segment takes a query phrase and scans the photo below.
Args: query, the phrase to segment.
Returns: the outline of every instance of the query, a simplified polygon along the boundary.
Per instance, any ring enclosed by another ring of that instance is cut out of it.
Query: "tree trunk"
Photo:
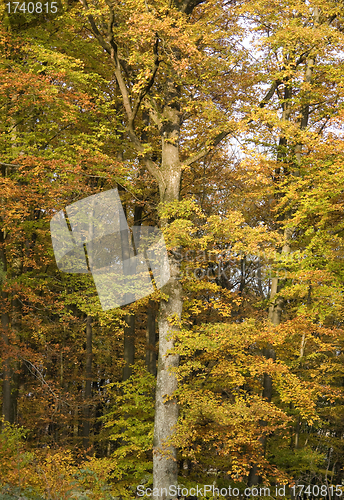
[[[157,372],[156,361],[157,356],[156,355],[156,315],[154,307],[151,301],[150,301],[148,306],[147,315],[146,343],[146,367],[149,373],[155,376]]]
[[[272,279],[270,298],[272,302],[269,309],[269,318],[273,325],[277,326],[280,324],[283,307],[283,299],[280,297],[276,297],[278,290],[279,280],[278,275]],[[281,253],[282,255],[287,256],[290,252],[290,242],[292,234],[292,229],[288,227],[289,228],[285,228],[284,235],[284,244]]]
[[[280,325],[283,306],[283,299],[277,296],[279,284],[279,277],[275,276],[271,280],[270,296],[271,304],[270,304],[268,316],[273,325],[277,326]],[[282,105],[282,120],[288,121],[290,118],[290,105],[289,100],[292,94],[292,89],[286,80],[284,91],[284,101]],[[272,377],[268,374],[264,372],[263,379],[263,386],[262,397],[270,403],[272,398]],[[279,140],[279,144],[277,156],[277,161],[283,161],[286,155],[287,139],[282,135]],[[251,469],[248,480],[248,485],[252,486],[259,483],[260,479],[256,463]],[[276,359],[275,351],[270,344],[263,349],[263,356],[269,359]],[[289,242],[291,235],[291,231],[289,227],[285,231],[285,243],[281,253],[285,253],[290,251]],[[277,167],[274,173],[274,179],[277,184],[280,181],[281,169]],[[264,453],[266,448],[266,437],[264,436],[259,439]],[[266,421],[260,420],[260,427],[266,427]],[[278,192],[276,197],[280,197],[281,193]]]
[[[135,364],[134,363],[135,357],[135,315],[127,314],[125,317],[126,325],[124,328],[124,358],[125,364],[123,370],[123,378],[122,376],[123,381],[128,380],[132,373],[132,369],[131,365]]]
[[[179,272],[179,263],[170,262],[171,279],[163,290],[168,296],[168,300],[161,302],[158,324],[159,328],[159,351],[157,376],[155,414],[154,435],[153,475],[154,487],[159,489],[160,498],[164,500],[168,498],[169,487],[177,484],[178,479],[177,460],[177,450],[173,443],[169,443],[178,419],[178,407],[177,402],[173,395],[177,388],[177,380],[176,375],[172,370],[178,368],[179,360],[179,355],[166,354],[174,347],[175,335],[179,330],[179,324],[173,324],[169,319],[175,318],[179,322],[181,317],[182,309],[182,293],[181,286],[178,280]]]
[[[86,343],[85,376],[85,390],[84,401],[83,424],[83,447],[85,451],[89,448],[90,425],[91,409],[90,405],[90,401],[92,394],[92,317],[88,315],[86,319]]]
[[[17,412],[19,391],[20,381],[20,372],[21,366],[19,360],[13,360],[12,379],[11,396],[12,402],[13,422],[15,422],[17,418]],[[21,326],[21,321],[22,309],[20,301],[17,299],[12,299],[12,310],[11,327],[11,331],[14,337],[18,337]]]
[[[125,317],[126,326],[124,328],[124,355],[123,353],[125,363],[123,370],[122,380],[125,381],[129,379],[132,374],[132,366],[135,360],[135,314],[126,314]],[[122,259],[124,261],[130,258],[130,241],[126,237],[126,230],[122,225],[124,221],[120,220],[122,234],[121,232],[122,244]],[[141,225],[142,215],[142,207],[137,205],[134,207],[134,226]],[[134,296],[130,296],[133,294],[126,294],[128,300],[134,301]],[[125,215],[127,218],[127,211],[125,203],[122,204]],[[130,273],[134,273],[135,271],[131,265]],[[118,186],[119,191],[123,191],[123,187]],[[124,275],[129,270],[123,268]],[[134,247],[134,252],[136,255],[136,251]]]
[[[170,266],[170,279],[161,291],[169,298],[161,301],[158,321],[159,341],[154,431],[153,454],[153,487],[158,489],[158,495],[154,495],[155,499],[164,500],[169,498],[169,487],[178,485],[177,450],[171,441],[178,419],[178,407],[177,402],[173,395],[177,388],[177,377],[173,371],[179,366],[179,355],[167,353],[174,347],[175,337],[179,330],[183,303],[182,294],[182,288],[179,280],[180,274],[180,262],[171,255],[162,272],[167,272]],[[162,160],[161,171],[163,179],[159,184],[160,196],[163,203],[175,201],[179,199],[181,172],[179,153],[180,115],[179,105],[180,99],[180,89],[169,79],[166,84],[161,135],[162,139]],[[167,225],[168,221],[163,220],[162,225]]]
[[[277,276],[271,279],[271,290],[270,294],[271,304],[269,310],[269,319],[273,325],[277,326],[281,323],[281,319],[284,303],[283,298],[277,296],[279,284],[279,278]],[[285,101],[283,105],[282,120],[290,120],[290,106],[288,102],[292,95],[290,86],[286,85],[284,95]],[[270,402],[272,397],[272,381],[271,376],[265,373],[263,381],[263,392],[262,397],[266,399]],[[284,243],[281,254],[285,256],[289,254],[291,250],[290,245],[293,229],[287,226],[284,231]],[[309,106],[307,103],[302,109],[300,119],[300,130],[304,129],[308,126],[309,112]],[[305,74],[305,82],[311,83],[312,71],[314,63],[314,59],[308,59]],[[250,471],[249,480],[249,486],[259,483],[259,478],[255,464]],[[277,159],[282,159],[285,155],[284,149],[287,145],[286,139],[282,136],[279,141],[280,149],[278,153]],[[266,358],[275,360],[276,357],[275,352],[271,346],[267,346],[262,353]],[[297,144],[295,148],[295,156],[299,164],[301,155],[301,144]],[[298,440],[299,426],[297,425],[295,440],[295,447],[298,447]],[[264,450],[266,446],[266,436],[260,440]],[[276,179],[277,181],[280,173],[279,169],[276,169]],[[318,9],[316,9],[315,15],[318,21]],[[262,426],[266,425],[265,421],[261,421]]]
[[[3,398],[2,405],[2,412],[5,422],[14,423],[14,410],[12,402],[11,388],[12,372],[10,364],[9,349],[10,349],[9,342],[9,337],[8,333],[9,329],[9,314],[7,310],[8,306],[8,293],[1,291],[2,304],[1,323],[1,328],[2,330],[1,335],[3,355],[3,371],[2,394]],[[2,246],[5,240],[5,236],[3,231],[0,231],[0,245],[1,243],[0,252],[0,278],[4,279],[7,271],[7,267],[5,250]]]
[[[2,313],[1,316],[2,338],[3,348],[3,380],[2,387],[3,397],[2,412],[5,422],[14,423],[14,414],[12,401],[11,388],[12,371],[10,365],[10,360],[8,356],[9,344],[8,334],[9,322],[9,317],[8,313]],[[3,300],[6,300],[6,295],[4,292],[2,295]]]

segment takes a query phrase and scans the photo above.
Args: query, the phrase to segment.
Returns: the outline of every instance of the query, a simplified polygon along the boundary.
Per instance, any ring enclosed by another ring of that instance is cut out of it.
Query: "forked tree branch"
[[[96,23],[92,14],[88,14],[87,17],[90,23],[93,34],[105,51],[109,54],[114,66],[114,71],[119,88],[122,95],[123,103],[129,123],[132,119],[133,114],[132,112],[130,100],[126,86],[122,75],[121,66],[118,56],[118,49],[113,36],[112,27],[114,23],[114,14],[112,6],[108,2],[108,6],[110,10],[109,26],[107,36],[108,40],[106,42],[103,36],[98,29]],[[80,0],[81,3],[86,11],[90,10],[87,1],[88,0]]]
[[[107,39],[106,41],[98,29],[94,17],[90,14],[87,16],[91,26],[92,32],[100,44],[109,55],[113,63],[115,76],[122,96],[123,103],[127,118],[127,131],[131,142],[135,149],[140,153],[144,153],[145,149],[135,132],[134,121],[140,108],[141,103],[153,85],[160,63],[158,52],[159,37],[157,33],[153,48],[154,58],[154,66],[151,76],[139,93],[132,108],[132,106],[127,87],[123,77],[123,69],[118,54],[118,47],[114,39],[113,28],[115,21],[113,6],[109,0],[105,0],[109,10],[109,21],[107,31]],[[158,168],[152,160],[144,158],[148,169],[159,182],[163,182],[162,176]],[[86,11],[89,10],[87,0],[80,0]]]

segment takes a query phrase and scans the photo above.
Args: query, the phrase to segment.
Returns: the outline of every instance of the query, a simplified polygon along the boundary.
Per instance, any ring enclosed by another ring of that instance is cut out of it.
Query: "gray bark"
[[[169,298],[161,303],[158,323],[159,327],[159,350],[156,393],[155,415],[153,451],[153,482],[154,488],[158,488],[162,500],[169,498],[167,494],[171,485],[177,485],[178,472],[177,465],[177,449],[170,441],[173,436],[174,429],[177,424],[178,416],[178,407],[177,402],[173,395],[177,388],[177,379],[172,370],[177,368],[179,363],[179,356],[167,353],[174,347],[175,335],[179,329],[179,325],[172,325],[168,318],[174,317],[179,321],[181,317],[182,307],[182,293],[181,286],[178,280],[179,272],[179,264],[170,260],[171,279],[164,289]]]
[[[174,347],[175,337],[179,330],[179,323],[181,316],[183,303],[182,296],[182,288],[179,281],[180,273],[180,264],[172,255],[169,260],[170,272],[170,280],[162,289],[169,299],[161,301],[158,321],[159,341],[159,347],[156,394],[153,453],[153,487],[158,489],[160,496],[154,496],[160,500],[167,500],[170,485],[176,486],[178,482],[177,451],[171,440],[178,420],[178,407],[177,402],[173,395],[177,388],[177,377],[173,370],[177,369],[179,362],[179,355],[167,353]],[[168,80],[166,84],[165,95],[165,105],[163,109],[162,144],[162,161],[161,170],[163,181],[159,183],[161,201],[164,203],[174,201],[179,199],[181,172],[179,153],[180,115],[179,104],[180,90],[172,81]],[[166,224],[167,220],[161,223]]]

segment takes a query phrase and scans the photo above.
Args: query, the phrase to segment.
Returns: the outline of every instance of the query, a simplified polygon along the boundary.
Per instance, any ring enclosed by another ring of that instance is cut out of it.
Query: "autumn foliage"
[[[342,132],[344,115],[343,5],[335,1],[228,1],[158,0],[114,2],[60,2],[57,15],[8,14],[5,4],[0,7],[0,238],[2,425],[0,436],[0,498],[43,500],[137,498],[137,485],[153,486],[153,445],[156,390],[156,373],[166,358],[178,360],[170,371],[179,384],[174,394],[164,393],[166,405],[178,405],[179,417],[165,451],[176,451],[178,482],[188,488],[203,484],[244,489],[254,485],[343,484],[344,270],[344,145]],[[157,225],[163,230],[175,283],[125,307],[103,311],[91,275],[59,272],[54,256],[49,227],[53,215],[75,201],[117,187],[129,225]],[[164,339],[171,348],[157,361],[163,313],[177,295],[183,310],[165,314],[169,329]]]

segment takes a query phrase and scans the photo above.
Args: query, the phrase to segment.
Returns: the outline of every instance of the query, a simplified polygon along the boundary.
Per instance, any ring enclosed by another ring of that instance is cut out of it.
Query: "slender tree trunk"
[[[5,422],[14,423],[14,414],[12,402],[11,388],[12,372],[10,364],[10,360],[8,356],[9,344],[8,332],[9,324],[9,316],[7,312],[1,314],[2,339],[3,347],[3,376],[2,391],[3,395],[2,408],[2,412]],[[6,294],[3,293],[2,299],[6,301]]]
[[[278,276],[272,278],[270,295],[271,303],[269,310],[269,318],[273,325],[277,326],[281,323],[281,319],[284,303],[283,298],[278,297],[279,280]],[[265,373],[263,381],[263,392],[262,396],[270,402],[272,397],[272,381],[271,376]],[[284,96],[285,101],[283,105],[282,119],[289,120],[290,116],[290,106],[287,100],[291,98],[291,88],[286,84]],[[282,248],[281,254],[287,256],[291,250],[290,245],[293,229],[287,226],[284,231],[284,244]],[[300,129],[306,128],[308,124],[309,114],[309,106],[307,103],[301,111],[300,124]],[[310,84],[313,70],[314,59],[309,59],[307,63],[305,74],[305,81]],[[257,471],[257,466],[253,466],[250,472],[249,481],[250,486],[259,482],[259,477]],[[284,148],[287,146],[286,138],[280,137],[280,148],[277,159],[283,159],[285,152]],[[268,359],[270,358],[275,360],[275,352],[271,346],[267,346],[263,352],[264,356]],[[295,155],[298,163],[300,162],[301,154],[301,144],[297,144],[295,148]],[[295,446],[298,447],[299,435],[299,422],[296,427]],[[266,439],[265,437],[260,440],[264,449],[266,446]],[[280,173],[279,169],[276,169],[276,179],[277,181]],[[316,16],[318,20],[318,9],[316,9]],[[263,420],[260,425],[267,425]]]
[[[154,307],[151,301],[150,301],[148,306],[147,315],[146,343],[146,365],[148,372],[155,376],[157,371],[156,362],[156,315]]]
[[[239,290],[240,294],[242,294],[245,288],[246,284],[246,257],[245,255],[241,258],[240,263],[240,283]]]
[[[269,318],[272,323],[276,326],[280,325],[283,306],[283,299],[280,297],[276,297],[278,290],[279,280],[278,275],[272,279],[270,298],[272,302],[269,309]],[[281,252],[282,256],[288,256],[290,253],[290,242],[292,234],[292,228],[286,228],[284,232],[284,244]]]
[[[132,374],[132,365],[134,364],[135,356],[135,315],[127,314],[125,317],[126,325],[124,328],[124,358],[125,364],[123,370],[123,378],[122,376],[123,381],[128,380]]]
[[[73,440],[74,444],[78,446],[80,445],[79,440],[79,411],[78,406],[74,406],[76,407],[73,410]]]
[[[92,395],[92,359],[93,355],[92,350],[92,344],[93,340],[92,337],[93,333],[92,328],[92,317],[87,313],[86,320],[86,339],[85,362],[85,390],[84,394],[83,417],[82,435],[83,439],[83,446],[85,453],[89,446],[91,410],[90,402]],[[92,249],[93,241],[93,227],[94,205],[94,201],[90,207],[88,232],[89,242],[88,244],[91,251],[87,252],[86,244],[84,244],[84,249],[86,257],[88,270],[90,273],[93,266],[93,253]]]
[[[9,354],[10,347],[9,342],[9,333],[10,319],[8,310],[9,306],[9,300],[8,293],[3,291],[3,284],[7,271],[7,263],[6,254],[4,246],[6,238],[6,231],[0,231],[0,281],[2,305],[1,320],[1,336],[3,355],[3,365],[2,369],[3,373],[2,388],[2,413],[5,422],[13,423],[15,418],[14,414],[14,410],[12,402],[11,386],[12,374],[11,364]],[[2,167],[2,176],[7,177],[7,167]],[[4,203],[3,197],[1,198],[2,206]]]
[[[3,412],[4,420],[11,423],[15,422],[17,411],[17,401],[19,386],[19,380],[13,368],[14,360],[10,358],[9,354],[11,349],[9,332],[10,328],[13,333],[18,325],[18,318],[20,309],[18,300],[13,300],[11,296],[6,292],[1,291],[5,311],[1,315],[2,339],[4,349],[3,370]],[[5,248],[3,247],[6,237],[6,231],[0,231],[0,285],[2,289],[1,277],[4,277],[7,271],[7,261]],[[18,145],[18,126],[16,123],[16,119],[11,112],[10,115],[11,127],[9,133],[14,156],[16,154],[15,150]],[[22,255],[14,257],[12,261],[11,271],[18,275],[22,274],[22,268],[23,262]],[[14,107],[19,96],[15,95],[9,98]],[[7,166],[2,166],[2,176],[7,178]],[[12,305],[11,318],[9,312],[10,305]],[[2,197],[1,203],[3,206],[4,202]],[[19,154],[23,154],[22,150]]]
[[[124,328],[124,363],[122,379],[124,381],[129,379],[132,374],[132,366],[135,361],[135,314],[126,314],[125,317],[126,326]],[[130,241],[124,236],[126,232],[122,233],[122,259],[126,260],[130,258]],[[134,226],[141,225],[142,213],[142,206],[135,206],[134,211]],[[123,204],[123,208],[126,216],[127,216],[127,212],[125,204]],[[129,300],[134,300],[134,297],[128,296]],[[130,272],[134,273],[135,270],[131,267]],[[124,274],[127,269],[123,269]],[[123,190],[122,189],[119,185],[119,190]]]
[[[89,448],[90,425],[91,409],[90,405],[90,401],[92,394],[92,317],[88,315],[86,319],[86,343],[85,376],[85,392],[84,401],[83,424],[83,447],[85,451]]]
[[[93,16],[86,0],[81,0],[87,13],[94,35],[111,59],[119,91],[122,97],[123,107],[126,117],[126,125],[127,133],[132,145],[140,155],[146,166],[159,185],[160,199],[162,204],[179,200],[181,173],[181,166],[179,154],[179,143],[181,119],[180,105],[181,101],[181,89],[174,81],[172,75],[176,72],[171,63],[161,75],[161,99],[154,101],[149,108],[149,113],[161,138],[161,164],[156,163],[157,157],[143,145],[136,132],[135,121],[139,112],[144,108],[141,104],[150,91],[161,62],[159,53],[160,41],[158,33],[152,49],[154,56],[154,68],[151,81],[147,84],[146,88],[135,97],[128,82],[129,74],[123,67],[119,53],[119,48],[112,29],[116,15],[114,7],[109,3],[110,16],[106,33]],[[163,288],[164,298],[161,302],[158,322],[159,340],[159,355],[157,376],[153,453],[153,486],[159,493],[155,498],[162,500],[169,498],[169,487],[177,484],[177,451],[171,440],[178,418],[178,408],[174,394],[177,387],[177,378],[173,370],[178,367],[179,357],[169,352],[174,346],[175,337],[179,330],[183,302],[180,281],[180,264],[172,255],[168,261],[162,264],[162,271],[167,276],[169,271],[170,279]],[[203,0],[187,0],[182,2],[175,2],[175,7],[185,14],[190,16],[194,8]],[[172,59],[181,59],[176,47]],[[167,225],[170,221],[161,220],[161,226]]]
[[[126,314],[124,319],[125,319],[124,335],[123,344],[123,357],[125,363],[123,369],[123,375],[122,379],[127,380],[131,376],[132,370],[131,365],[133,365],[135,360],[135,316],[132,314]],[[122,257],[123,261],[128,261],[130,258],[130,243],[127,232],[126,230],[122,230],[121,234],[122,242]],[[128,302],[135,299],[133,298],[131,293],[126,293],[126,298]],[[133,271],[133,269],[127,269],[124,265],[123,272],[124,274],[129,273]],[[123,211],[126,213],[125,206]]]
[[[13,360],[12,383],[11,393],[12,403],[13,418],[13,422],[15,422],[17,418],[17,412],[19,389],[20,381],[21,363],[17,360]],[[12,302],[11,332],[14,334],[12,335],[18,337],[21,326],[21,319],[22,309],[20,301],[17,299],[13,299]]]
[[[260,297],[265,298],[265,297],[262,284],[262,271],[261,260],[259,257],[258,264],[257,273],[258,291]]]
[[[263,387],[262,398],[271,403],[272,397],[272,379],[270,375],[264,372],[263,381]],[[248,486],[252,486],[258,484],[260,480],[260,477],[258,473],[258,468],[256,464],[252,468],[249,475],[248,482]],[[270,346],[263,349],[263,354],[267,359],[271,359],[276,360],[276,355],[274,349]],[[265,456],[267,440],[266,436],[260,437],[260,443],[262,447]],[[262,428],[268,424],[265,420],[261,420],[259,423]]]
[[[274,326],[280,325],[283,306],[283,299],[277,296],[278,293],[279,279],[277,275],[271,279],[270,298],[270,304],[268,317]],[[292,93],[290,86],[286,82],[284,92],[284,101],[282,107],[282,119],[287,121],[290,117],[290,104],[287,100],[291,98]],[[263,378],[263,386],[262,397],[271,403],[272,395],[272,378],[268,373],[264,373]],[[260,479],[257,466],[255,463],[250,471],[248,479],[248,485],[252,486],[259,483]],[[277,161],[285,159],[286,153],[287,141],[285,137],[281,136],[279,140],[279,145],[277,157]],[[263,349],[263,356],[269,359],[275,360],[276,357],[275,352],[270,344]],[[290,251],[289,244],[291,230],[288,227],[285,231],[285,244],[281,253]],[[275,170],[274,177],[276,183],[280,181],[281,170],[278,166]],[[266,436],[260,438],[260,442],[264,453],[266,448]],[[266,427],[266,421],[260,420],[260,427]],[[276,195],[279,197],[280,193]]]
[[[5,422],[14,423],[14,411],[12,401],[11,387],[12,373],[9,354],[9,324],[10,320],[8,310],[8,293],[1,291],[2,304],[1,323],[1,335],[3,354],[3,365],[2,369],[3,373],[2,390],[2,412]],[[4,279],[7,271],[6,255],[3,246],[5,239],[5,235],[3,231],[0,231],[0,265],[1,279]]]

